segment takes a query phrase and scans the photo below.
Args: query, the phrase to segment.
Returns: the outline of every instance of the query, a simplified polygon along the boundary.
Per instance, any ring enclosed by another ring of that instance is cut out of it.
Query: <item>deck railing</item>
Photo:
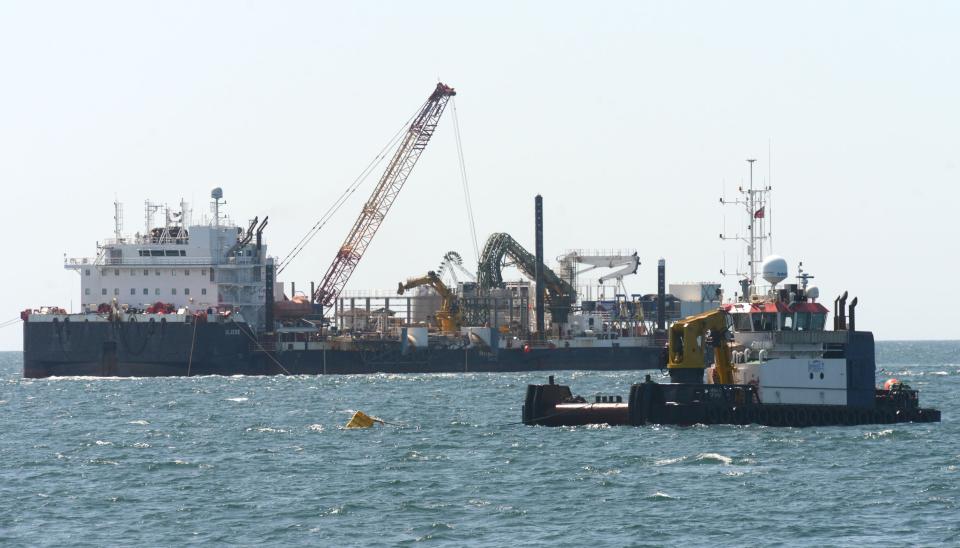
[[[96,258],[87,257],[81,258],[71,258],[65,259],[65,267],[70,268],[75,268],[85,266],[156,266],[199,265],[208,265],[215,264],[212,257],[126,257],[114,258],[101,256]]]

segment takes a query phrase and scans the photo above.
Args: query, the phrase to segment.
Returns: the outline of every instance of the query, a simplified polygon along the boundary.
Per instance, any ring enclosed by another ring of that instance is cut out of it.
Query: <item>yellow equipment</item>
[[[706,346],[712,346],[715,354],[715,367],[719,377],[720,384],[733,384],[733,368],[731,364],[729,342],[732,338],[730,316],[721,308],[712,311],[688,317],[675,322],[669,329],[668,366],[672,382],[695,383],[702,383],[706,359]]]
[[[346,428],[350,429],[363,428],[369,428],[378,423],[384,425],[384,421],[369,416],[361,411],[356,411],[348,423],[346,424]]]
[[[441,298],[440,310],[436,314],[437,322],[441,332],[448,333],[457,333],[462,322],[462,315],[459,308],[456,295],[443,282],[435,271],[429,271],[426,276],[410,279],[403,283],[398,284],[398,295],[402,295],[406,291],[421,286],[428,286],[433,288]]]

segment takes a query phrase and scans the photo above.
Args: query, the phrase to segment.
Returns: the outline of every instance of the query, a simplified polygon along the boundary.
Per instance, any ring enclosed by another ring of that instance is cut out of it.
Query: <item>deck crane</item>
[[[462,316],[457,298],[454,292],[447,287],[435,271],[429,271],[426,276],[411,278],[404,282],[399,283],[397,294],[402,296],[406,291],[422,286],[427,286],[433,288],[441,298],[441,305],[435,316],[442,333],[455,333],[460,327]]]
[[[373,238],[409,175],[433,134],[449,99],[456,94],[455,89],[439,82],[436,87],[419,111],[369,199],[364,205],[359,216],[340,248],[313,296],[314,301],[325,306],[331,305],[343,289]]]
[[[668,369],[672,383],[703,383],[706,358],[705,354],[709,349],[713,349],[717,384],[733,384],[733,369],[730,358],[730,346],[733,339],[731,328],[732,318],[721,307],[698,315],[688,317],[674,323],[669,329],[668,356]]]
[[[578,250],[574,250],[558,258],[560,263],[561,275],[572,285],[577,286],[578,275],[600,268],[617,269],[598,278],[597,282],[601,285],[612,279],[616,281],[617,289],[626,293],[623,283],[623,277],[629,275],[636,274],[640,262],[636,250],[632,254],[620,253],[607,255],[595,254],[587,254]],[[586,268],[576,271],[576,264],[590,265]]]

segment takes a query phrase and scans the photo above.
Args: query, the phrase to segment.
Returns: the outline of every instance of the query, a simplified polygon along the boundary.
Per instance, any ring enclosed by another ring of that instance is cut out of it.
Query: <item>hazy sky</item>
[[[717,239],[724,221],[731,232],[736,218],[717,203],[725,184],[728,195],[747,176],[745,157],[757,157],[758,183],[766,180],[768,143],[772,143],[774,251],[813,272],[826,302],[845,289],[860,297],[858,325],[883,339],[960,338],[960,297],[951,277],[958,269],[960,144],[960,4],[953,2],[473,2],[19,2],[7,0],[0,5],[0,166],[9,261],[0,270],[0,322],[24,308],[79,303],[79,278],[62,268],[63,256],[93,256],[96,241],[112,236],[114,196],[125,203],[126,231],[142,230],[144,199],[174,203],[184,196],[204,212],[211,187],[223,186],[230,214],[238,221],[269,214],[268,241],[273,255],[283,256],[360,171],[440,80],[454,86],[480,244],[491,232],[506,231],[533,249],[533,195],[544,194],[547,257],[571,248],[636,248],[643,260],[637,277],[627,280],[631,292],[654,292],[658,256],[667,259],[669,281],[718,280],[723,260],[731,270],[741,250]],[[349,289],[391,289],[402,279],[434,269],[448,249],[473,258],[449,111],[349,285]],[[321,278],[380,172],[359,191],[283,276],[304,285]],[[19,325],[0,330],[0,350],[21,348]]]

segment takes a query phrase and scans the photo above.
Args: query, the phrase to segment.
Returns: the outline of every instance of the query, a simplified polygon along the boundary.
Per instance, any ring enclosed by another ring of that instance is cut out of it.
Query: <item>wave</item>
[[[729,465],[733,463],[733,458],[717,453],[703,453],[696,456],[694,460],[696,461],[720,463],[725,465]]]
[[[265,426],[258,427],[249,427],[244,430],[248,432],[271,433],[288,433],[288,430],[280,428],[276,428]]]
[[[687,463],[692,464],[715,464],[732,465],[734,461],[733,458],[717,453],[700,453],[691,457],[687,456],[657,460],[654,464],[658,466]]]

